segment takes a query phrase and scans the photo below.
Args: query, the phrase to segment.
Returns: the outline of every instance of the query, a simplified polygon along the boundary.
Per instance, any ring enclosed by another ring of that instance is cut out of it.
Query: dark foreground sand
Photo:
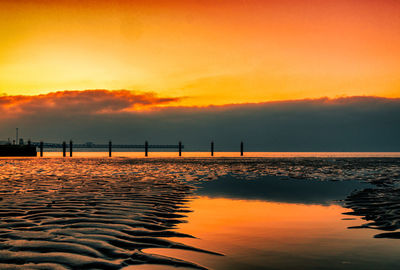
[[[148,173],[145,177],[142,173],[128,174],[124,170],[133,171],[130,164],[117,165],[94,160],[88,161],[82,160],[66,161],[49,159],[40,161],[18,160],[4,163],[0,188],[0,269],[24,268],[29,269],[119,269],[128,265],[150,263],[189,267],[203,269],[201,266],[171,258],[144,253],[142,248],[166,248],[192,250],[200,252],[209,252],[166,240],[170,237],[193,237],[170,230],[175,224],[183,222],[184,214],[188,211],[185,207],[186,197],[191,193],[191,187],[170,177],[155,177]]]

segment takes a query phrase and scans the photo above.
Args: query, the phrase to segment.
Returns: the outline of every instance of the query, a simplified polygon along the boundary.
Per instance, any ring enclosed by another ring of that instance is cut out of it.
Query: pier
[[[39,148],[40,156],[43,158],[44,148],[57,148],[62,149],[63,157],[66,157],[67,147],[69,150],[69,156],[72,157],[73,155],[73,149],[108,149],[109,157],[112,157],[112,149],[144,149],[145,157],[147,157],[150,149],[178,149],[179,156],[181,157],[184,146],[181,141],[176,145],[169,145],[153,144],[155,145],[149,144],[147,140],[143,145],[137,144],[112,144],[112,140],[107,144],[95,144],[91,143],[79,144],[73,144],[73,141],[71,140],[68,147],[66,141],[59,143],[33,142],[30,142],[32,146]]]

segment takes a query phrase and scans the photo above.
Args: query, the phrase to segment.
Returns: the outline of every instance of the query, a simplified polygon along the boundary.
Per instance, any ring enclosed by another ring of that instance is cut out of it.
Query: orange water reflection
[[[179,225],[179,231],[196,236],[198,239],[179,240],[187,244],[226,254],[222,257],[186,251],[179,251],[167,249],[150,249],[146,251],[191,261],[212,269],[319,269],[323,268],[338,269],[369,268],[373,265],[380,265],[382,269],[389,268],[395,264],[399,265],[396,254],[400,251],[400,246],[397,241],[388,241],[372,238],[376,231],[368,230],[350,230],[346,227],[360,224],[360,220],[342,220],[347,217],[341,214],[347,210],[338,205],[323,206],[243,200],[236,200],[224,198],[216,198],[200,197],[193,200],[189,205],[193,212],[189,214],[186,223]],[[134,269],[154,269],[150,266],[141,266]]]
[[[400,152],[245,152],[244,157],[308,157],[400,157]],[[108,157],[108,152],[100,152],[95,151],[91,152],[87,151],[73,151],[73,157]],[[144,158],[144,152],[140,152],[113,152],[111,156],[115,157]],[[178,152],[174,152],[149,152],[148,158],[179,157]],[[210,152],[183,152],[181,157],[210,157]],[[240,157],[240,152],[215,152],[213,157]],[[44,151],[44,157],[62,157],[62,152],[54,151]],[[69,152],[66,153],[67,157],[69,157]]]

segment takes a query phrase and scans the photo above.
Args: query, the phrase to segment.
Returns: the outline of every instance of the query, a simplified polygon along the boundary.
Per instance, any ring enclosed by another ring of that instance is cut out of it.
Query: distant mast
[[[16,128],[16,144],[19,144],[18,135],[18,128]]]

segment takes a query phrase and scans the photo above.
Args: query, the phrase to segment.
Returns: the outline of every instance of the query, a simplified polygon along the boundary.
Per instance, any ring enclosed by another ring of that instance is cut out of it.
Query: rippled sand
[[[370,182],[380,186],[389,186],[400,179],[400,161],[396,159],[217,159],[125,159],[121,158],[103,159],[76,158],[72,159],[53,158],[45,159],[0,159],[0,269],[10,269],[19,268],[36,269],[120,269],[130,265],[143,264],[156,264],[188,267],[200,269],[205,267],[190,262],[145,252],[145,248],[158,248],[179,249],[220,255],[211,249],[205,250],[168,240],[171,237],[197,237],[174,231],[175,225],[185,222],[185,215],[189,210],[185,204],[194,196],[191,184],[197,181],[210,181],[224,175],[232,175],[249,179],[264,175],[276,175],[284,177],[326,180],[341,180],[356,179]],[[396,206],[384,218],[373,211],[385,205],[385,198],[381,203],[375,199],[385,197],[374,193],[356,194],[348,198],[348,207],[355,210],[354,214],[364,215],[375,220],[376,225],[383,229],[397,228],[398,224],[397,191],[393,191],[392,199]],[[397,216],[390,221],[390,215]],[[380,222],[381,217],[386,223]]]
[[[189,267],[203,269],[201,266],[171,258],[145,253],[141,249],[153,247],[181,249],[208,252],[165,239],[169,237],[193,237],[170,230],[178,223],[184,222],[186,201],[191,192],[191,187],[171,177],[148,172],[139,172],[133,164],[118,161],[102,160],[64,160],[60,159],[34,160],[2,160],[2,178],[0,184],[0,269],[21,266],[31,269],[119,269],[128,265],[150,263]]]
[[[352,212],[344,213],[348,215],[360,216],[368,222],[359,226],[350,227],[351,229],[364,228],[376,229],[382,231],[387,231],[384,233],[380,233],[375,235],[376,238],[385,238],[400,239],[400,232],[396,231],[400,229],[400,189],[395,187],[386,186],[375,189],[365,189],[351,194],[346,200],[346,207],[352,209]]]

